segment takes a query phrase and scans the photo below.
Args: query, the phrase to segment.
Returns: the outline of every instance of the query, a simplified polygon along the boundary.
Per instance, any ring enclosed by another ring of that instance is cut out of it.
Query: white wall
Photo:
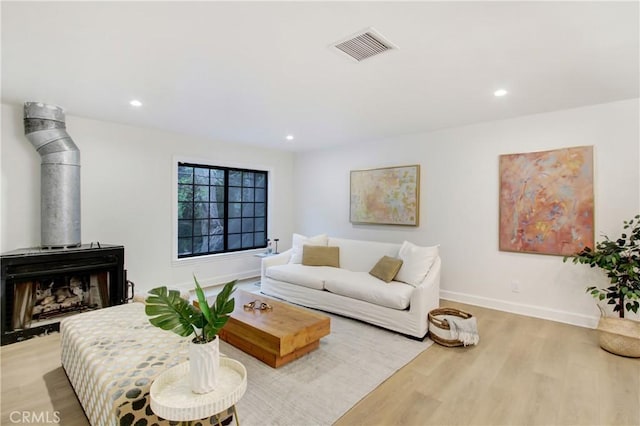
[[[563,264],[562,257],[502,252],[498,251],[498,157],[502,154],[528,152],[575,146],[593,145],[595,158],[596,238],[603,232],[614,236],[622,230],[622,221],[640,212],[640,181],[639,162],[640,148],[638,99],[482,124],[361,144],[357,146],[296,154],[295,163],[295,209],[296,231],[308,235],[324,232],[340,237],[393,242],[406,240],[425,245],[440,244],[443,267],[441,296],[445,298],[581,325],[594,326],[598,312],[593,300],[583,289],[596,280],[606,284],[606,279],[583,265]],[[349,223],[349,170],[411,164],[421,164],[420,227],[406,227],[353,225]],[[520,292],[512,292],[510,284],[517,280]]]
[[[270,193],[269,230],[272,237],[291,235],[293,219],[292,190],[293,157],[291,153],[201,139],[154,130],[67,116],[67,130],[81,151],[82,243],[98,242],[125,245],[125,264],[129,278],[143,291],[159,285],[191,286],[193,272],[205,284],[217,283],[221,280],[259,276],[260,259],[248,254],[235,254],[211,256],[206,259],[173,261],[174,191],[174,157],[185,157],[215,164],[230,164],[251,168],[270,170]],[[19,248],[39,246],[40,242],[40,157],[24,135],[22,120],[22,108],[3,104],[1,152],[2,170],[2,205],[0,251],[5,252]],[[284,237],[282,248],[289,244]]]
[[[220,256],[203,260],[172,261],[173,200],[173,157],[179,156],[272,169],[270,201],[270,235],[281,238],[280,249],[289,248],[291,232],[310,234],[323,232],[342,237],[394,242],[409,240],[423,245],[440,244],[443,260],[442,297],[592,327],[598,314],[592,299],[584,293],[585,286],[594,282],[594,272],[587,267],[562,263],[561,257],[501,252],[497,250],[498,204],[498,155],[507,153],[526,152],[592,144],[595,148],[596,233],[618,234],[622,222],[640,211],[640,112],[637,99],[397,138],[344,148],[295,154],[205,140],[153,130],[67,116],[67,129],[82,152],[82,240],[124,245],[129,276],[142,291],[158,285],[190,285],[193,272],[206,283],[258,274],[259,259],[249,255]],[[1,172],[2,176],[0,252],[40,245],[40,158],[23,134],[21,108],[2,104]],[[419,228],[349,224],[349,170],[408,164],[421,164],[421,215]],[[511,292],[511,281],[519,281],[520,293]]]

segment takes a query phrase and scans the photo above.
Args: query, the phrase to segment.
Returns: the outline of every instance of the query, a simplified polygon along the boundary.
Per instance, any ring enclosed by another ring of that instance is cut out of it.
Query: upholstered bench
[[[63,319],[60,325],[62,352],[62,365],[89,420],[92,425],[174,425],[179,424],[158,417],[151,411],[149,392],[153,380],[165,370],[187,360],[188,339],[152,326],[144,312],[144,303],[131,303],[79,314]],[[231,420],[232,410],[225,412],[223,424],[228,424]],[[213,416],[200,424],[218,424]]]

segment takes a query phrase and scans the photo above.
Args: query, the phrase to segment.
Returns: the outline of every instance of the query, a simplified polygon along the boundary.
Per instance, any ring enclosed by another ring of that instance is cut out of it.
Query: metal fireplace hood
[[[80,246],[81,240],[80,165],[80,151],[66,131],[64,110],[57,106],[34,102],[24,102],[24,127],[26,136],[41,156],[41,246],[45,248],[63,248]]]

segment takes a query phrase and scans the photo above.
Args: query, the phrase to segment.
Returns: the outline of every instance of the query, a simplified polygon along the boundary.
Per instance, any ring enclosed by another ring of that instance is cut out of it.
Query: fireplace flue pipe
[[[24,127],[26,136],[41,156],[41,247],[46,248],[62,248],[79,246],[81,242],[80,173],[80,151],[66,131],[64,110],[57,106],[34,102],[24,102]]]

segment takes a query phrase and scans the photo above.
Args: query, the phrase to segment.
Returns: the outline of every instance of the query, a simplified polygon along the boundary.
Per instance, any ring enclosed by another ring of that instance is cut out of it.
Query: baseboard
[[[445,290],[440,290],[440,298],[453,301],[502,311],[517,314],[548,320],[579,326],[593,329],[596,328],[599,318],[586,315],[536,306],[473,295]]]

